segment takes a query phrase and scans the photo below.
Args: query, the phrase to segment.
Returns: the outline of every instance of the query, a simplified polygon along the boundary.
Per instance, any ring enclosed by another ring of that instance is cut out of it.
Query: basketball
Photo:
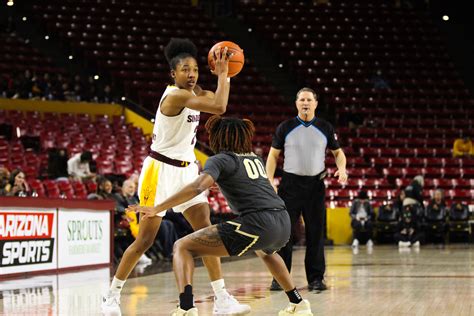
[[[243,51],[236,43],[229,41],[222,41],[217,43],[209,50],[208,57],[208,63],[211,70],[214,70],[215,64],[215,51],[218,49],[224,49],[224,47],[228,47],[228,54],[233,54],[229,60],[229,66],[228,77],[233,77],[237,75],[242,69],[245,61],[245,57]]]

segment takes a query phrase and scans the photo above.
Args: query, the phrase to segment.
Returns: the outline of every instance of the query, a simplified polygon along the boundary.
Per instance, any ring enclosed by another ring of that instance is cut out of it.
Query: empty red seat
[[[371,158],[371,165],[374,167],[379,168],[388,167],[390,163],[389,158],[383,157],[373,157],[375,158]]]
[[[85,182],[85,183],[87,190],[88,193],[95,193],[97,190],[97,183],[92,181],[89,181]]]
[[[426,163],[426,159],[424,158],[419,158],[409,157],[411,158],[406,158],[406,161],[407,167],[413,167],[418,168],[425,167]]]
[[[452,181],[454,188],[463,189],[474,189],[474,179],[465,179],[460,178],[456,179],[452,179]]]
[[[346,184],[343,185],[344,188],[348,188],[353,189],[360,188],[364,185],[364,181],[363,179],[353,178],[349,178],[346,183]],[[337,179],[336,180],[337,182]]]
[[[392,167],[398,167],[400,168],[407,167],[407,159],[405,158],[391,157],[393,158],[389,158],[389,166]]]
[[[100,174],[110,174],[114,172],[114,169],[112,161],[106,160],[97,160],[96,162],[97,168],[97,172]]]
[[[373,157],[380,157],[380,149],[376,148],[360,148],[360,155],[365,158],[369,159]]]
[[[468,179],[474,179],[474,168],[464,168],[460,169],[462,177]]]
[[[448,191],[448,195],[452,200],[459,201],[469,202],[472,201],[473,197],[472,190],[465,190],[457,189],[453,189]]]
[[[415,148],[415,157],[433,157],[435,154],[436,152],[432,150],[434,149],[428,148]]]
[[[461,178],[462,176],[462,169],[458,168],[442,168],[440,169],[442,173],[444,178]]]
[[[395,181],[397,187],[402,188],[402,189],[409,185],[411,183],[412,179],[404,178],[397,178]]]
[[[118,174],[127,174],[133,172],[133,165],[128,161],[115,160],[115,164],[114,162],[115,168],[115,173]]]
[[[383,176],[374,168],[365,168],[361,169],[362,172],[364,177],[367,178],[380,178]]]
[[[433,168],[429,167],[431,168],[423,168],[422,170],[422,174],[427,178],[438,178],[442,177],[443,173],[442,172],[442,168]]]
[[[45,197],[46,195],[45,189],[41,181],[37,179],[30,179],[32,180],[28,180],[28,184],[30,187],[31,191],[35,192],[36,193],[38,197]]]
[[[422,174],[422,170],[419,168],[402,168],[402,174],[407,178],[413,178],[418,175],[420,175]]]

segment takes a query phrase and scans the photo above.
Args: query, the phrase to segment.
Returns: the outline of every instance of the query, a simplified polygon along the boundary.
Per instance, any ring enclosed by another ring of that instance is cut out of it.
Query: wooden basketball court
[[[326,280],[329,290],[318,294],[307,292],[304,271],[304,249],[295,250],[293,276],[303,296],[311,301],[314,315],[474,315],[474,253],[473,248],[467,245],[452,245],[447,247],[425,246],[418,251],[411,249],[400,252],[396,246],[375,246],[371,252],[361,246],[356,254],[350,247],[327,247],[326,254],[328,266]],[[0,282],[0,315],[101,315],[100,308],[101,293],[107,291],[112,269],[103,269],[4,281]],[[279,310],[287,305],[287,296],[282,292],[270,292],[268,288],[272,278],[258,258],[251,256],[246,259],[224,262],[223,267],[227,289],[241,301],[251,305],[253,315],[277,315]],[[154,266],[142,267],[137,268],[134,274],[142,275],[128,280],[122,294],[122,315],[168,315],[177,303],[177,294],[173,272],[164,272],[144,275],[142,271],[154,271]],[[201,315],[212,315],[212,293],[206,270],[202,267],[197,267],[194,278],[195,301]]]

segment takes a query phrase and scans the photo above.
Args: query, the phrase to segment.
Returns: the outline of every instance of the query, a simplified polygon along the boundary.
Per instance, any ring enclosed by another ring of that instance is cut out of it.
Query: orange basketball
[[[208,57],[208,63],[211,70],[214,70],[215,64],[215,51],[218,49],[224,49],[224,47],[228,47],[228,54],[232,53],[233,54],[229,61],[229,66],[228,77],[232,77],[237,75],[242,69],[245,61],[245,57],[242,49],[238,45],[233,42],[229,41],[222,41],[217,43],[209,50]]]

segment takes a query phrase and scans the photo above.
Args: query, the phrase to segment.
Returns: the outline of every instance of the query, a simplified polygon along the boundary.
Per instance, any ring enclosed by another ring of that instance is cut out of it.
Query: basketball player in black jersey
[[[206,122],[206,129],[209,134],[210,147],[216,154],[208,159],[201,175],[192,183],[184,187],[181,191],[154,207],[130,206],[128,210],[140,212],[147,216],[154,216],[160,212],[191,199],[212,186],[216,182],[234,212],[239,216],[235,219],[202,229],[184,237],[175,243],[173,265],[180,293],[180,305],[171,315],[198,315],[197,308],[193,306],[192,279],[194,268],[194,258],[206,256],[240,256],[249,251],[254,251],[264,262],[269,270],[288,295],[290,302],[288,306],[279,312],[279,316],[290,315],[313,315],[308,301],[301,298],[282,259],[276,252],[289,241],[291,227],[290,220],[283,201],[275,192],[266,175],[263,160],[252,152],[252,139],[255,131],[253,123],[249,120],[233,118],[225,118],[215,115]]]

